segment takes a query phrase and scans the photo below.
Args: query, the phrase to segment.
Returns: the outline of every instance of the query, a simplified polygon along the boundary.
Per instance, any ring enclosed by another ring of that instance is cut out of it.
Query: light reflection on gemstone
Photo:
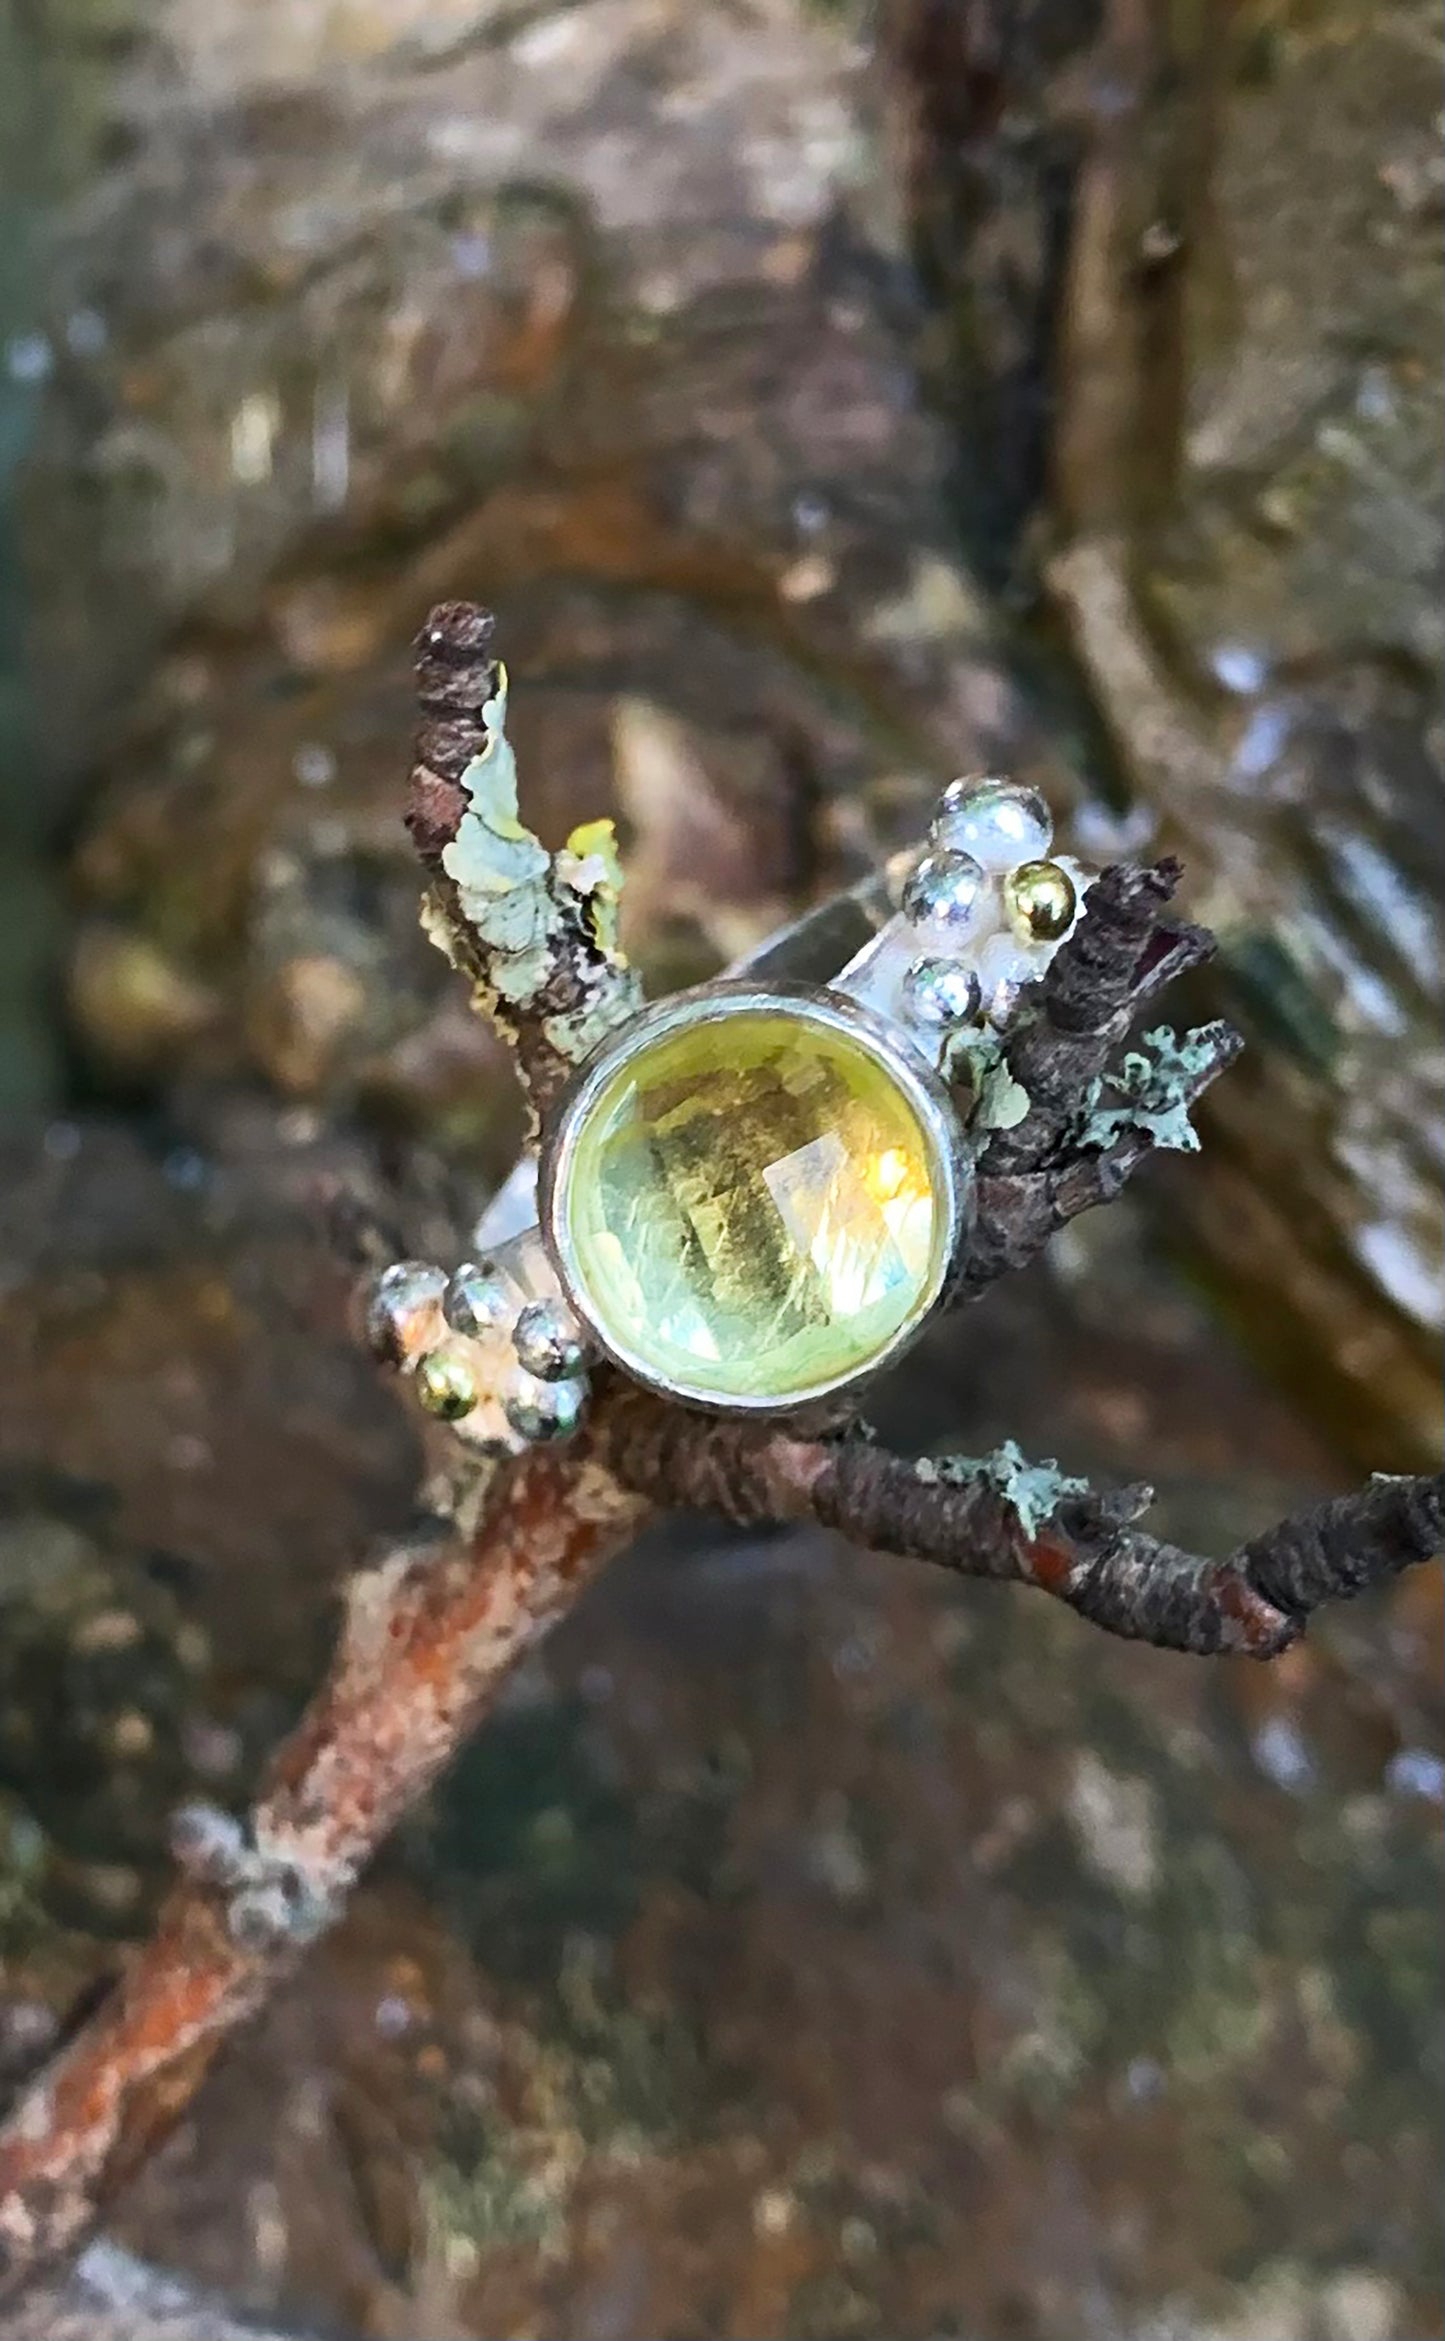
[[[743,1012],[720,1010],[661,1032],[616,1069],[581,1119],[553,1219],[565,1223],[572,1294],[608,1348],[643,1375],[721,1404],[794,1398],[850,1378],[886,1352],[931,1305],[942,1279],[949,1218],[935,1141],[908,1091],[865,1038],[797,1010],[750,1003]]]

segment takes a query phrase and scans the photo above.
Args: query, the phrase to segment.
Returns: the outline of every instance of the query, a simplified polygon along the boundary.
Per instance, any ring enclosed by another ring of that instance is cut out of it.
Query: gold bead
[[[467,1360],[456,1351],[443,1349],[432,1352],[420,1362],[415,1375],[417,1394],[421,1405],[429,1413],[445,1421],[457,1421],[475,1409],[480,1396],[475,1377]]]
[[[1003,890],[1006,911],[1012,931],[1021,941],[1035,943],[1053,942],[1065,935],[1073,922],[1077,905],[1076,889],[1067,871],[1054,861],[1039,859],[1020,863],[1006,877]]]

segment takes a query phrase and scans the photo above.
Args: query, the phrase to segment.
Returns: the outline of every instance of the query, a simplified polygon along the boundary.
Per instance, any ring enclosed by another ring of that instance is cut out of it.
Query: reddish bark
[[[394,1555],[356,1580],[337,1657],[327,1681],[278,1757],[250,1817],[251,1875],[224,1883],[201,1858],[169,1894],[150,1940],[97,2010],[17,2105],[0,2135],[0,2271],[7,2288],[80,2245],[100,2206],[152,2150],[191,2099],[218,2048],[286,1974],[398,1818],[428,1786],[478,1720],[516,1659],[634,1529],[646,1506],[588,1461],[545,1454],[527,1457],[501,1475],[472,1538]],[[275,1895],[276,1923],[258,1924],[267,1890]]]

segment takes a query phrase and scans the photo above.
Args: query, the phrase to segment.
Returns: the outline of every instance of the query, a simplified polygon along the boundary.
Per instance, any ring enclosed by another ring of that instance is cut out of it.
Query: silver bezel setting
[[[958,1113],[943,1081],[899,1028],[838,991],[799,984],[761,984],[745,979],[717,981],[671,997],[647,1010],[590,1060],[564,1098],[540,1151],[538,1201],[542,1238],[568,1301],[601,1352],[647,1389],[720,1415],[789,1414],[880,1374],[912,1344],[936,1307],[967,1229],[973,1202],[973,1168]],[[645,1356],[619,1344],[597,1320],[589,1303],[586,1279],[573,1248],[566,1210],[567,1189],[579,1139],[600,1096],[630,1061],[669,1034],[691,1026],[749,1015],[784,1015],[863,1045],[902,1093],[927,1140],[940,1215],[933,1268],[917,1303],[887,1345],[861,1367],[785,1396],[720,1396],[658,1372]]]

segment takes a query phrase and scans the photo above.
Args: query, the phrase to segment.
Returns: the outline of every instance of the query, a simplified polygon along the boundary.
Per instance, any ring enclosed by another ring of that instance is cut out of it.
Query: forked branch
[[[486,1712],[508,1670],[657,1506],[711,1510],[739,1522],[812,1521],[880,1551],[1042,1590],[1108,1631],[1178,1651],[1274,1657],[1325,1603],[1380,1585],[1445,1544],[1445,1478],[1384,1479],[1283,1522],[1216,1562],[1154,1539],[1141,1525],[1148,1489],[1102,1494],[1009,1448],[981,1461],[912,1459],[880,1449],[858,1425],[831,1437],[702,1416],[630,1387],[602,1376],[584,1433],[569,1446],[510,1459],[459,1495],[451,1521],[356,1576],[331,1671],[244,1819],[194,1807],[176,1818],[179,1875],[148,1941],[108,1997],[31,2084],[0,2133],[0,2268],[9,2291],[77,2251],[109,2201],[186,2107],[220,2046],[284,1979],[398,1819],[422,1795]],[[422,724],[408,818],[430,882],[430,928],[510,1040],[539,1122],[578,1060],[637,1005],[636,985],[615,945],[615,861],[605,824],[575,834],[563,856],[547,857],[516,816],[509,754],[495,722],[499,680],[486,613],[458,603],[433,612],[418,647]],[[1007,1049],[1009,1072],[1030,1096],[1027,1114],[991,1139],[980,1166],[978,1219],[956,1289],[966,1299],[1034,1256],[1065,1221],[1115,1195],[1157,1146],[1189,1143],[1188,1108],[1240,1045],[1226,1026],[1150,1034],[1140,1052],[1112,1066],[1116,1044],[1168,978],[1208,953],[1208,936],[1164,920],[1179,872],[1168,863],[1106,872]]]

